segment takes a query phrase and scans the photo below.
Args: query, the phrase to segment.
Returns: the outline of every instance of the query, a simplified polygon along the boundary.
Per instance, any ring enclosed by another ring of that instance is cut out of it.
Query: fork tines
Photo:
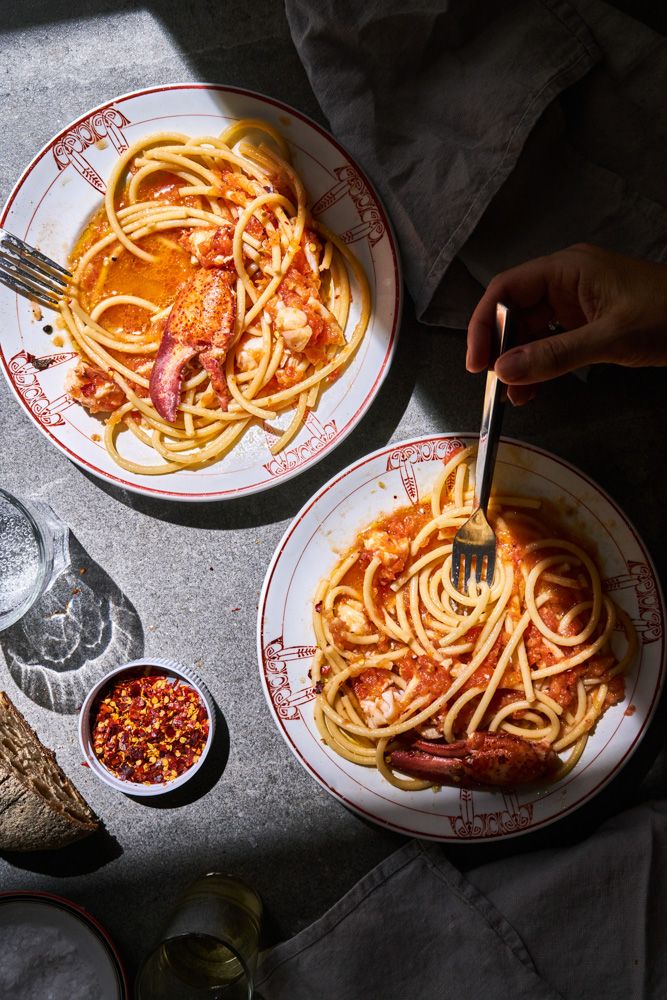
[[[462,593],[468,593],[470,579],[474,578],[478,584],[484,581],[491,587],[493,583],[496,559],[496,539],[495,534],[485,515],[484,511],[480,506],[458,530],[453,540],[451,578],[456,589]]]
[[[468,550],[466,546],[458,543],[455,540],[453,544],[452,557],[452,566],[451,579],[456,589],[462,593],[467,593],[469,582],[472,576],[478,583],[485,581],[491,586],[495,572],[495,552],[487,552],[481,557],[476,551]],[[459,585],[463,578],[463,586]]]
[[[46,306],[56,306],[67,285],[67,278],[71,278],[71,273],[37,249],[32,247],[12,234],[0,229],[0,281],[13,290]]]

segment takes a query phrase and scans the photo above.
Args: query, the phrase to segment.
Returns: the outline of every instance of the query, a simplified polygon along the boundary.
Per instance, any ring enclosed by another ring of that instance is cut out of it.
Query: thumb
[[[576,329],[534,341],[508,351],[497,360],[494,370],[501,382],[513,385],[523,385],[546,381],[586,365],[605,361],[609,356],[609,346],[613,336],[613,330],[605,320],[597,320]]]

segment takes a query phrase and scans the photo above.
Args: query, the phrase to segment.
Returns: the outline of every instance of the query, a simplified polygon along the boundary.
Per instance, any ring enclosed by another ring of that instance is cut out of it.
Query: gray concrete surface
[[[396,363],[374,405],[351,437],[325,461],[286,485],[248,501],[183,507],[136,497],[90,478],[47,443],[0,383],[0,483],[12,493],[37,496],[51,503],[75,534],[74,564],[89,568],[62,632],[38,614],[0,635],[0,681],[105,822],[107,832],[58,854],[0,858],[0,890],[34,888],[60,893],[84,905],[108,926],[132,970],[152,942],[177,892],[198,874],[213,868],[243,875],[261,892],[267,906],[266,941],[285,938],[317,917],[361,876],[402,842],[401,838],[365,823],[327,795],[295,761],[275,728],[262,696],[255,654],[255,611],[265,568],[290,518],[323,481],[357,457],[388,442],[424,432],[474,429],[480,416],[481,379],[465,375],[463,334],[420,327],[407,304]],[[182,80],[207,80],[252,88],[276,96],[323,120],[291,43],[281,3],[86,3],[33,1],[6,5],[0,48],[0,196],[4,201],[24,165],[58,129],[99,102],[134,88]],[[107,667],[142,653],[197,664],[225,718],[217,760],[200,785],[175,804],[148,804],[107,791],[81,764],[72,707],[91,676]],[[570,377],[546,386],[534,404],[507,414],[506,434],[536,443],[575,463],[601,484],[634,520],[665,579],[665,426],[667,414],[665,373],[599,368],[586,384]],[[460,865],[577,836],[601,816],[638,796],[665,794],[661,761],[642,784],[642,776],[662,740],[656,727],[626,777],[575,822],[508,845],[449,852]],[[52,688],[35,682],[31,662],[52,666]],[[202,579],[193,574],[194,565],[207,567]]]

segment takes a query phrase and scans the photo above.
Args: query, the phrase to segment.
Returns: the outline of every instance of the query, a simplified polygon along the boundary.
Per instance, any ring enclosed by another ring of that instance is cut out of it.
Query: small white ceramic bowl
[[[215,707],[207,687],[192,668],[179,665],[173,661],[155,658],[133,660],[110,671],[89,692],[81,708],[79,719],[79,739],[86,763],[97,777],[111,787],[126,794],[137,796],[155,796],[171,792],[191,779],[204,763],[212,743],[215,730]],[[158,671],[166,675],[185,682],[197,692],[208,713],[209,731],[206,743],[199,759],[185,772],[169,782],[148,785],[118,778],[101,763],[94,751],[91,738],[92,714],[96,699],[102,690],[114,680],[127,673],[134,673],[138,668],[153,667]]]

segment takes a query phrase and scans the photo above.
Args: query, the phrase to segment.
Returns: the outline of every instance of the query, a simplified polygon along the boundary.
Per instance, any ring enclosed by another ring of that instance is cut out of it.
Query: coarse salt
[[[3,926],[0,935],[0,996],[20,1000],[88,1000],[100,994],[100,982],[92,964],[59,929],[18,923],[13,925]]]

